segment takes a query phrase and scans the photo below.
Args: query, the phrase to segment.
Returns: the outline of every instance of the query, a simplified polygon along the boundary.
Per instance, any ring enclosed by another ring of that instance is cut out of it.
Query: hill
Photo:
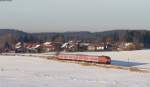
[[[86,31],[76,32],[65,32],[61,33],[57,32],[50,32],[34,33],[29,33],[17,30],[11,29],[0,29],[0,37],[1,43],[4,43],[9,42],[10,45],[11,43],[11,42],[7,40],[10,40],[5,38],[10,38],[15,40],[14,42],[22,41],[23,42],[36,42],[53,41],[61,41],[76,40],[80,40],[86,42],[91,42],[95,41],[104,42],[108,41],[108,40],[112,42],[119,42],[123,41],[128,42],[134,42],[143,43],[145,47],[146,48],[150,48],[150,31],[146,30],[116,30],[100,32],[90,32]],[[3,46],[0,45],[0,48],[4,47]]]

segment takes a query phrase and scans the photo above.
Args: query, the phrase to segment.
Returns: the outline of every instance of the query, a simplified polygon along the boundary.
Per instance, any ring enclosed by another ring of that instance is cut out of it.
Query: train
[[[107,64],[111,64],[111,58],[108,56],[98,56],[88,55],[74,54],[58,54],[60,55],[56,55],[55,57],[60,60],[64,60],[75,61],[90,62],[94,63]]]

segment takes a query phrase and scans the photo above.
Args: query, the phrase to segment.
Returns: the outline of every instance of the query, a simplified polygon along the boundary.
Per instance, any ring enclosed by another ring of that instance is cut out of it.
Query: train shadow
[[[114,65],[120,66],[131,67],[135,66],[144,65],[149,64],[147,63],[136,62],[132,62],[128,61],[130,62],[126,61],[116,60],[112,60],[111,64]]]

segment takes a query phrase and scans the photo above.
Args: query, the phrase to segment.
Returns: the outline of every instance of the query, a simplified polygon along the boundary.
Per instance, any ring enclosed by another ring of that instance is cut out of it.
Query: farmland
[[[29,57],[30,54],[23,54],[28,56],[19,56],[21,54],[17,54],[18,56],[8,56],[10,55],[5,56],[1,55],[0,58],[0,87],[52,87],[102,87],[128,87],[126,86],[133,87],[150,87],[150,73],[148,72],[142,72],[126,70],[122,69],[110,68],[101,67],[93,66],[87,66],[75,63],[65,62],[43,59],[39,57],[33,57],[33,55],[36,56],[47,56],[45,57],[55,53],[44,53],[40,54],[32,54],[32,57]],[[112,65],[116,66],[129,67],[135,67],[141,69],[145,69],[149,71],[150,67],[150,60],[149,56],[150,54],[150,50],[138,50],[140,51],[135,51],[105,52],[82,52],[70,53],[72,54],[76,54],[97,55],[103,55],[110,56],[112,59]]]

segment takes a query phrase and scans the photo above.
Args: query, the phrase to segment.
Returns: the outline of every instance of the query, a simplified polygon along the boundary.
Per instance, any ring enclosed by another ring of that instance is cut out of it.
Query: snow
[[[108,68],[99,67],[93,66],[85,66],[78,64],[66,62],[62,62],[58,61],[44,59],[37,57],[17,56],[0,56],[0,87],[150,87],[150,73],[138,72],[134,72],[127,70]],[[126,66],[144,68],[150,69],[150,60],[149,56],[150,54],[150,50],[142,50],[138,51],[131,51],[111,52],[82,52],[75,53],[73,54],[78,54],[99,55],[104,55],[111,56],[113,60],[112,64],[122,66]],[[33,54],[36,55],[47,55],[51,53],[45,53],[43,54]],[[128,58],[130,63],[128,65]]]

